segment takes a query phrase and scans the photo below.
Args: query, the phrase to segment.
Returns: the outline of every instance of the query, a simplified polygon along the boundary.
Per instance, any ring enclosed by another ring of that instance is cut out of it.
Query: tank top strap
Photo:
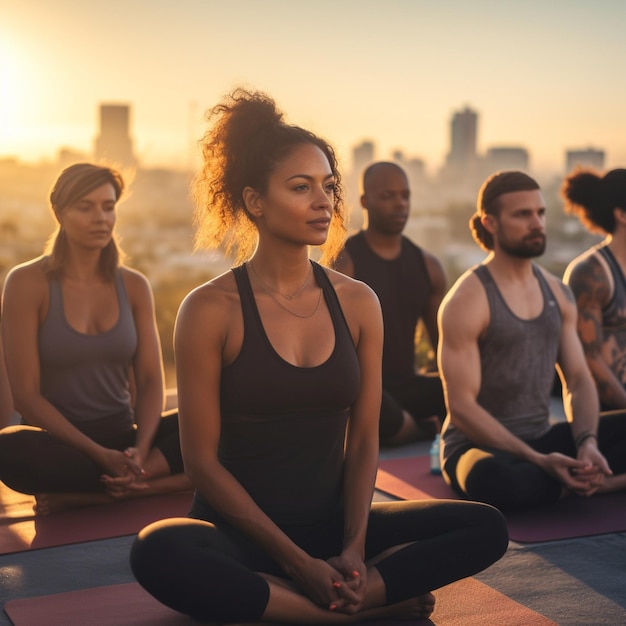
[[[49,280],[49,293],[48,316],[50,317],[54,316],[55,319],[65,319],[63,304],[62,286],[60,279],[54,278]]]
[[[598,253],[604,258],[608,265],[611,272],[614,284],[614,297],[616,291],[621,287],[622,289],[626,289],[626,279],[615,257],[608,246],[604,245],[598,248]]]
[[[254,296],[248,273],[246,264],[244,263],[232,269],[236,282],[239,294],[244,325],[244,343],[248,340],[250,333],[246,333],[245,330],[256,327],[260,330],[262,335],[264,335],[264,331]]]
[[[478,265],[473,268],[473,271],[477,276],[481,282],[486,288],[488,285],[495,284],[493,278],[491,274],[485,265]]]
[[[340,331],[344,329],[349,332],[349,327],[346,320],[341,306],[333,286],[326,272],[322,266],[315,262],[311,261],[315,277],[321,288],[331,316],[336,333],[336,341],[339,342],[344,334]]]
[[[561,312],[553,292],[542,272],[533,264],[533,271],[539,283],[544,299],[544,312],[553,308],[557,311],[560,318]]]

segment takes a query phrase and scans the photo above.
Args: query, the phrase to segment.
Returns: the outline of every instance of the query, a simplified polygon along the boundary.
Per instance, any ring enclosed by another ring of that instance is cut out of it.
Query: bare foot
[[[36,502],[33,508],[36,515],[43,516],[66,510],[101,504],[113,501],[111,497],[106,494],[98,493],[41,493],[34,495]]]
[[[400,620],[427,619],[433,613],[435,606],[435,597],[432,593],[428,593],[387,607],[390,611],[386,616]]]

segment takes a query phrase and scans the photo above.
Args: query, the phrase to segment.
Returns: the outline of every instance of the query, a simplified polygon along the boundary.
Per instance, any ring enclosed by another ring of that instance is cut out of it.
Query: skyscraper
[[[488,149],[485,161],[486,161],[487,175],[498,170],[514,170],[529,171],[529,157],[528,152],[524,147],[510,146],[499,146]]]
[[[454,167],[464,167],[473,166],[476,160],[477,152],[476,146],[477,136],[478,114],[467,106],[465,109],[454,114],[451,123],[450,151],[447,157],[447,165]]]
[[[136,160],[133,150],[133,144],[130,134],[130,106],[122,104],[101,104],[100,109],[100,132],[95,141],[95,159],[104,159],[124,167],[136,165]]]
[[[576,167],[578,166],[589,167],[599,170],[604,170],[605,154],[604,150],[598,150],[590,147],[586,149],[578,149],[566,151],[566,173],[568,173]]]
[[[356,175],[360,175],[361,171],[368,165],[374,161],[375,153],[375,147],[373,141],[365,140],[358,145],[354,147],[352,152],[353,170]]]

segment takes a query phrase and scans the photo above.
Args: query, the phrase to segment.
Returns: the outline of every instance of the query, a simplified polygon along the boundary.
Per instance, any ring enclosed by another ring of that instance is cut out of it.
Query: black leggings
[[[406,411],[417,421],[436,415],[442,423],[446,415],[446,410],[441,379],[437,373],[417,375],[402,384],[396,385],[385,385],[383,391],[379,427],[380,440],[383,444],[400,430],[403,422],[403,411]]]
[[[100,478],[102,470],[92,459],[79,450],[52,437],[47,431],[32,426],[23,425],[7,427],[0,432],[0,480],[10,488],[21,493],[34,494],[41,493],[100,492],[104,490]],[[176,411],[168,411],[162,418],[153,445],[163,453],[172,474],[183,473],[183,464],[180,449],[178,426],[178,415]],[[91,437],[100,444],[108,448],[122,450],[135,444],[136,432],[134,428],[110,437]]]
[[[459,494],[473,500],[489,503],[503,510],[510,510],[554,503],[560,498],[563,487],[562,483],[534,464],[501,450],[475,447],[468,445],[454,453],[445,463],[443,469],[444,478]],[[614,411],[601,414],[598,431],[598,446],[615,475],[626,473],[626,411]],[[559,423],[554,426],[541,438],[526,443],[541,453],[558,452],[576,458],[576,452],[569,423]]]
[[[259,620],[266,608],[269,596],[268,582],[256,572],[285,576],[278,564],[265,552],[232,527],[222,528],[198,519],[172,519],[154,523],[139,533],[131,552],[131,565],[138,582],[162,603],[197,620],[222,623]],[[428,500],[378,503],[372,504],[366,542],[366,560],[393,546],[409,543],[375,565],[385,582],[388,605],[425,593],[483,570],[501,557],[507,549],[508,535],[503,516],[496,508],[472,502]],[[285,527],[284,531],[312,557],[327,559],[340,553],[343,535],[343,515],[339,512],[323,524],[313,527]]]

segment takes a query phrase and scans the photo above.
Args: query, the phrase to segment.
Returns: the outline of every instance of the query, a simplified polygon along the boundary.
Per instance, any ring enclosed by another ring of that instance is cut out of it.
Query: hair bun
[[[597,208],[600,198],[602,183],[601,177],[592,171],[579,168],[566,178],[561,191],[563,198],[573,204],[578,205],[587,209],[592,209]]]

